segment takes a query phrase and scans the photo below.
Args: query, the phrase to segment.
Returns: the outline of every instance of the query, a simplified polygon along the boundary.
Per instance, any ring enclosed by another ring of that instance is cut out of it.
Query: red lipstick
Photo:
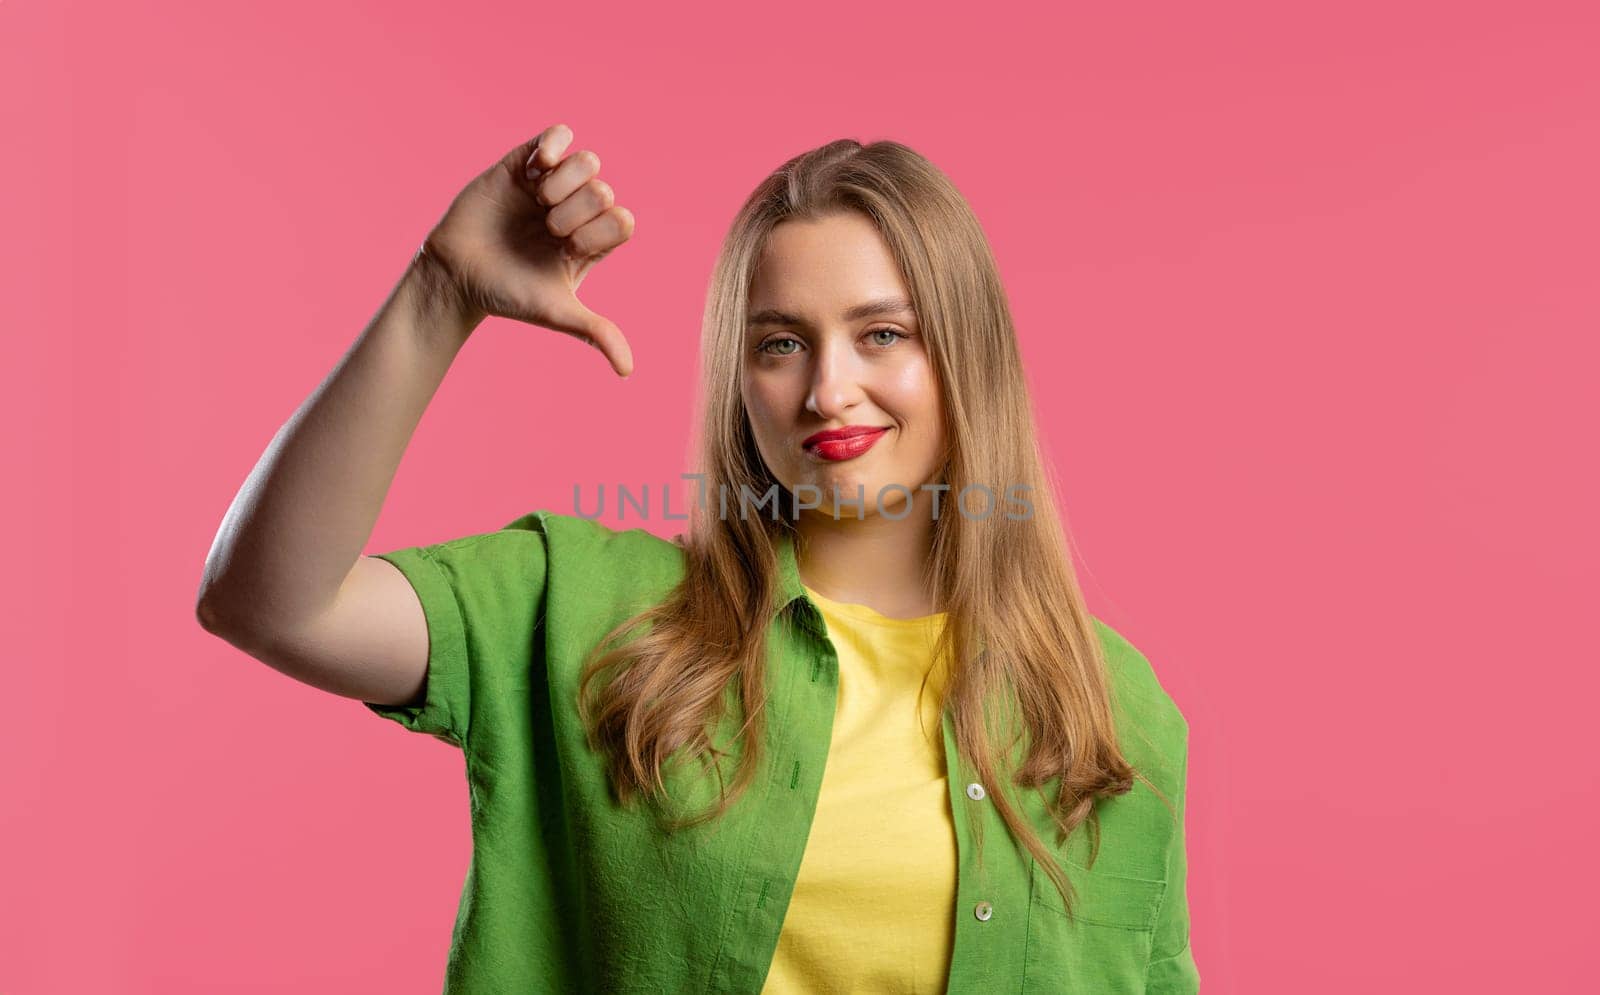
[[[832,461],[845,460],[861,455],[871,448],[880,437],[888,431],[888,427],[861,425],[850,425],[842,428],[822,431],[807,437],[802,444],[804,449],[824,459]]]

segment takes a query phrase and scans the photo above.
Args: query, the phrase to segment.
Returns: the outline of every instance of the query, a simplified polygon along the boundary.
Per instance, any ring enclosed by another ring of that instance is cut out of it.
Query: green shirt
[[[682,548],[639,528],[619,531],[580,517],[536,510],[494,532],[381,554],[409,578],[424,609],[430,641],[426,696],[421,708],[365,706],[413,731],[428,733],[462,749],[469,786],[473,850],[454,929],[445,982],[446,993],[550,991],[759,992],[768,971],[803,855],[826,763],[838,687],[837,658],[819,611],[802,588],[791,540],[784,538],[779,552],[781,605],[769,624],[768,744],[760,776],[725,816],[692,829],[666,833],[646,803],[624,808],[613,801],[602,758],[589,747],[576,703],[580,670],[586,654],[616,623],[661,600],[685,573]],[[1190,951],[1183,826],[1145,785],[1100,803],[1101,853],[1089,870],[1086,825],[1057,852],[1078,897],[1077,918],[1069,921],[1055,887],[1026,850],[1014,844],[987,794],[960,770],[948,712],[944,728],[950,800],[957,818],[958,877],[949,992],[1193,993],[1199,976]],[[1111,670],[1118,727],[1125,755],[1183,811],[1188,724],[1136,648],[1096,618]],[[688,764],[667,777],[680,811],[697,811],[716,796],[714,777],[690,781]],[[1056,836],[1037,792],[1023,791],[1019,799],[1048,846]],[[974,850],[972,816],[984,833],[983,865]],[[729,715],[715,740],[726,745],[739,716]]]

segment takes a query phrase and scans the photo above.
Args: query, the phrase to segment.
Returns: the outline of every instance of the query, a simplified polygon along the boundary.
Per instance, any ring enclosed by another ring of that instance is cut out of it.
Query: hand
[[[570,127],[555,123],[534,139],[513,149],[461,191],[424,241],[419,257],[438,269],[474,325],[486,315],[498,315],[572,335],[598,348],[621,377],[633,372],[631,350],[617,325],[580,303],[575,292],[592,266],[633,235],[634,218],[630,210],[615,203],[613,188],[597,176],[601,160],[587,148],[561,158],[574,138]]]

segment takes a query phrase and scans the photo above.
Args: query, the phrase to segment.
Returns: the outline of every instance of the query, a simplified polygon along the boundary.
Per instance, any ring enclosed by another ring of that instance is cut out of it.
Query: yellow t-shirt
[[[918,712],[918,690],[933,664],[933,641],[946,619],[946,612],[914,619],[891,619],[864,605],[834,602],[807,587],[806,592],[819,608],[838,656],[840,679],[835,719],[818,803],[801,866],[765,987],[764,993],[825,992],[944,993],[953,941],[958,852],[948,793],[941,721],[945,668],[932,672]]]

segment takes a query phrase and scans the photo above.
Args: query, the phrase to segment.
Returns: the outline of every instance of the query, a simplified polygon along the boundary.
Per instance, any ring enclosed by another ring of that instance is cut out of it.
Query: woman
[[[615,531],[579,515],[531,512],[495,532],[368,557],[361,554],[407,442],[454,356],[486,315],[501,315],[584,338],[626,377],[633,359],[621,331],[574,296],[591,267],[632,235],[633,221],[565,125],[552,126],[480,175],[452,203],[371,325],[270,447],[229,510],[207,562],[197,613],[206,628],[287,674],[462,748],[471,787],[474,848],[448,964],[446,990],[1194,992],[1199,978],[1189,949],[1183,817],[1188,725],[1136,649],[1085,610],[1043,470],[1009,310],[982,231],[963,199],[936,167],[900,143],[836,141],[788,161],[752,194],[732,226],[714,275],[703,334],[701,486],[687,533],[668,543],[641,529]]]

